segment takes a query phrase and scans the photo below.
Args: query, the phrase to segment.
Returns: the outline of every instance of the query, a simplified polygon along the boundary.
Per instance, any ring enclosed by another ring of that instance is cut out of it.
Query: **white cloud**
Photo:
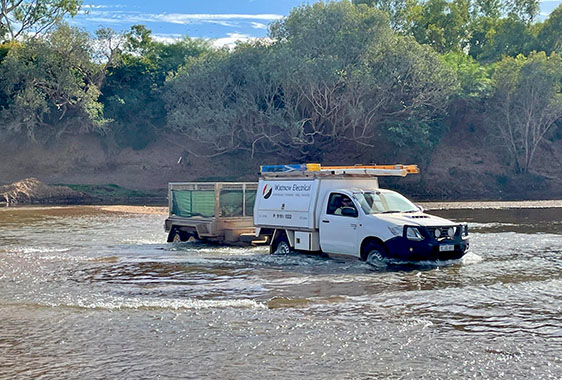
[[[101,5],[87,4],[83,4],[81,7],[81,9],[85,9],[89,10],[94,9],[108,9],[119,8],[123,8],[126,6],[121,4],[105,5]]]
[[[227,33],[227,37],[218,38],[214,39],[204,38],[203,39],[210,41],[213,46],[218,48],[225,47],[234,48],[238,42],[242,42],[258,40],[263,40],[268,41],[268,38],[257,38],[250,35],[239,33]],[[153,34],[152,37],[157,41],[165,43],[174,43],[182,40],[185,36],[181,34]]]
[[[189,14],[175,13],[147,14],[98,10],[90,10],[81,13],[90,21],[114,23],[151,23],[161,22],[175,24],[212,23],[228,26],[236,26],[232,21],[248,20],[271,21],[280,19],[284,16],[275,14]]]
[[[184,23],[196,21],[225,20],[261,20],[272,21],[280,19],[284,16],[281,15],[271,14],[161,14],[157,15],[146,15],[149,16],[153,16],[160,21],[163,21],[177,23]]]
[[[179,34],[152,34],[152,38],[156,41],[164,43],[169,43],[169,44],[177,42],[183,39],[185,35]]]
[[[234,48],[237,42],[243,42],[251,40],[255,40],[256,38],[246,34],[236,33],[227,33],[227,37],[219,38],[215,39],[211,39],[212,43],[215,47],[222,47],[226,46],[230,48]]]
[[[210,23],[219,25],[227,27],[236,27],[240,24],[239,23],[235,23],[228,21],[224,21],[216,20],[218,21],[213,20],[211,21],[207,21]]]
[[[252,27],[255,29],[267,29],[267,25],[262,23],[255,22],[251,22]]]

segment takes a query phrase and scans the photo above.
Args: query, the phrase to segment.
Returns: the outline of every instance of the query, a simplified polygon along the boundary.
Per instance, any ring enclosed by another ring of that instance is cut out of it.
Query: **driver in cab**
[[[350,211],[352,213],[356,211],[355,207],[352,201],[349,197],[344,195],[343,197],[342,195],[340,206],[334,211],[334,215],[342,215],[343,210],[347,208],[348,210],[346,211]],[[347,213],[345,214],[349,215],[351,214]]]

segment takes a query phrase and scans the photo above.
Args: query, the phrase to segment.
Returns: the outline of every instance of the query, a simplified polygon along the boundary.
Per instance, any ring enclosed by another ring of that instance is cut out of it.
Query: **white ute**
[[[278,165],[262,166],[254,208],[254,224],[257,236],[268,237],[272,253],[294,250],[351,256],[373,263],[387,259],[403,261],[442,261],[460,259],[469,249],[468,226],[424,213],[422,209],[397,192],[379,188],[377,176],[405,176],[410,173],[420,173],[416,165],[389,165],[324,167],[318,164]]]

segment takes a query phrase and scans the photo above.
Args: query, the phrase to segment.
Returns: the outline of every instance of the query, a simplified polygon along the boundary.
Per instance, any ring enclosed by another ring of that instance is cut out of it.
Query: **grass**
[[[85,194],[95,199],[100,202],[107,203],[141,203],[146,204],[165,203],[166,194],[162,193],[163,194],[124,188],[115,184],[103,184],[99,185],[83,184],[62,184],[74,190]]]

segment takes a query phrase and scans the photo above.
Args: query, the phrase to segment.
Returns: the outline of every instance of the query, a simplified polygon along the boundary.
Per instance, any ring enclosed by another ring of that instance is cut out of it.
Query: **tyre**
[[[272,246],[271,253],[274,254],[288,254],[291,252],[291,248],[287,239],[286,236],[281,236]]]
[[[364,258],[367,263],[374,266],[379,267],[386,265],[385,260],[386,262],[387,253],[385,248],[381,245],[375,242],[369,242],[366,246],[364,250]]]
[[[177,229],[172,229],[169,234],[168,237],[167,242],[179,243],[180,242],[193,241],[195,237],[191,234]]]

